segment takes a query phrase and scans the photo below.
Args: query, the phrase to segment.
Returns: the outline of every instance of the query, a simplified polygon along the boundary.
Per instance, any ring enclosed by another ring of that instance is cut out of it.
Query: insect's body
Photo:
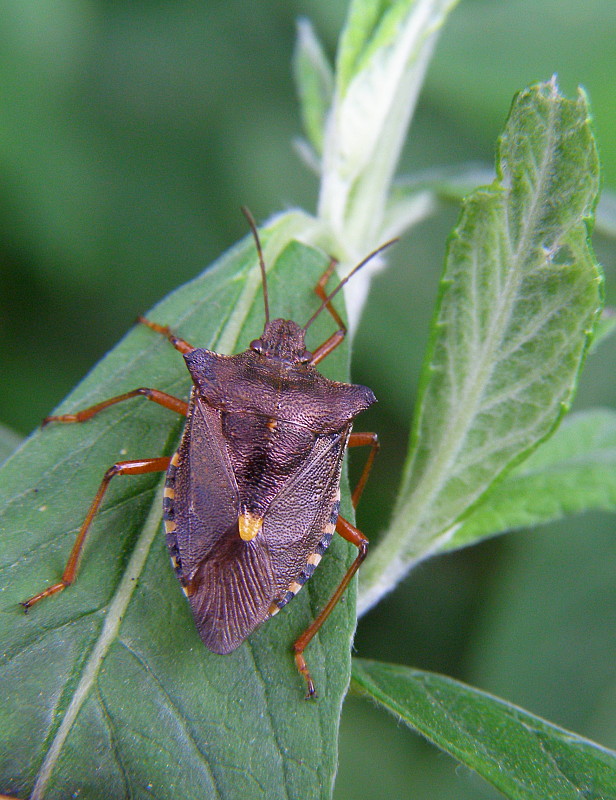
[[[181,443],[174,456],[117,462],[107,470],[82,524],[61,579],[21,604],[27,609],[44,598],[63,590],[74,581],[84,542],[112,477],[167,470],[163,509],[167,543],[177,575],[187,595],[199,634],[208,648],[219,655],[231,652],[263,621],[277,613],[297,593],[316,568],[335,531],[358,548],[358,554],[325,607],[294,644],[296,666],[305,679],[310,697],[316,692],[302,653],[337,603],[367,553],[368,539],[339,513],[341,463],[347,446],[367,445],[372,449],[351,500],[357,505],[379,443],[374,433],[351,433],[353,419],[376,400],[369,388],[328,380],[315,367],[343,341],[347,329],[330,302],[351,275],[370,258],[364,260],[327,296],[324,288],[335,267],[333,260],[315,288],[323,302],[303,328],[288,319],[269,320],[265,267],[254,221],[247,213],[254,234],[263,280],[266,322],[263,333],[244,353],[228,356],[191,346],[165,326],[140,317],[141,322],[166,337],[184,357],[194,383],[189,403],[152,388],[141,387],[72,414],[48,417],[45,422],[85,422],[113,404],[141,395],[187,418]],[[305,347],[305,331],[325,308],[340,328],[311,353]]]
[[[257,626],[289,601],[313,572],[332,537],[338,515],[340,469],[354,417],[375,401],[369,388],[327,380],[310,363],[311,354],[304,351],[304,331],[292,322],[277,319],[268,324],[262,337],[243,353],[227,357],[201,348],[184,355],[194,383],[184,436],[168,470],[164,513],[168,546],[179,578],[186,590],[201,638],[212,652],[227,653],[236,648]]]

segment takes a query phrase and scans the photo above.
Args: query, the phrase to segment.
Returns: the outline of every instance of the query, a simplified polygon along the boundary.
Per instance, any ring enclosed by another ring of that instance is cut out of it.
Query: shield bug
[[[112,477],[167,471],[162,508],[166,539],[174,570],[187,596],[199,634],[212,652],[225,655],[239,646],[259,624],[273,616],[291,600],[316,569],[335,531],[358,548],[358,554],[327,604],[294,644],[295,662],[307,685],[307,696],[315,696],[315,688],[302,653],[335,606],[366,555],[368,539],[339,513],[341,465],[347,447],[366,445],[371,449],[352,497],[353,506],[358,503],[379,444],[375,433],[352,433],[353,419],[376,400],[367,387],[328,380],[315,367],[343,341],[347,329],[331,302],[350,277],[390,242],[363,260],[327,295],[325,287],[337,264],[333,259],[314,289],[322,302],[303,327],[286,319],[270,319],[265,266],[257,229],[250,213],[244,210],[254,235],[263,284],[265,323],[263,333],[242,353],[229,356],[194,347],[166,327],[144,318],[138,321],[166,337],[183,356],[194,383],[188,402],[151,388],[139,388],[71,414],[47,417],[42,424],[84,422],[110,406],[139,395],[187,417],[181,443],[173,456],[116,462],[107,470],[78,533],[60,581],[22,603],[26,610],[42,599],[63,590],[74,581],[85,538]],[[306,330],[327,309],[338,329],[311,353],[305,347]]]

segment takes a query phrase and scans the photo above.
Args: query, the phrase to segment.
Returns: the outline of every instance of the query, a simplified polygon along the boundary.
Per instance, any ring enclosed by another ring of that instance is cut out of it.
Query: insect
[[[328,380],[315,367],[342,342],[347,330],[331,301],[353,274],[386,246],[388,242],[357,265],[328,296],[324,289],[337,264],[333,259],[314,289],[323,302],[303,327],[286,319],[270,319],[265,265],[256,225],[250,213],[244,209],[253,233],[262,277],[265,312],[265,330],[243,353],[229,356],[193,346],[162,325],[141,317],[138,321],[166,337],[183,356],[194,383],[188,402],[155,389],[141,387],[74,413],[47,417],[42,424],[84,422],[110,406],[140,395],[186,417],[186,423],[179,447],[173,456],[116,462],[106,472],[79,531],[60,580],[21,604],[26,610],[44,598],[61,591],[75,580],[79,558],[88,532],[112,477],[166,471],[163,516],[167,544],[175,572],[189,601],[198,631],[205,645],[214,653],[227,654],[239,646],[259,624],[278,613],[297,593],[317,567],[335,531],[358,548],[358,554],[327,604],[293,646],[296,665],[306,682],[307,698],[317,694],[303,652],[341,597],[367,553],[368,539],[339,513],[341,464],[346,447],[370,446],[369,454],[351,500],[357,506],[378,448],[376,433],[351,433],[353,419],[376,400],[367,387]],[[306,330],[326,308],[339,328],[311,353],[305,347]]]

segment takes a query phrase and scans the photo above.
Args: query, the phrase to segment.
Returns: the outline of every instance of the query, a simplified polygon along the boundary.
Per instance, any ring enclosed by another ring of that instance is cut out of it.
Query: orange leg
[[[142,316],[138,316],[137,321],[143,324],[166,337],[175,348],[175,349],[184,354],[192,352],[195,348],[184,340],[178,337],[171,331],[169,327],[153,322]]]
[[[331,302],[327,302],[326,307],[336,323],[340,328],[315,350],[310,363],[316,365],[332,352],[344,340],[347,330],[346,326]],[[339,262],[333,258],[327,268],[317,283],[314,291],[323,302],[327,297],[325,287]]]
[[[340,344],[346,335],[347,329],[343,321],[331,303],[332,295],[338,292],[354,274],[379,253],[398,240],[393,239],[376,249],[354,267],[338,285],[332,294],[328,296],[325,289],[326,284],[333,273],[338,262],[332,258],[329,265],[317,283],[315,291],[322,301],[326,301],[325,306],[339,327],[338,331],[331,336],[318,348],[314,352],[310,363],[314,365],[320,362]],[[320,308],[305,326],[308,327],[321,310]]]
[[[69,423],[86,421],[107,407],[137,396],[144,396],[148,399],[185,417],[188,412],[188,403],[159,390],[145,387],[141,387],[136,389],[108,399],[75,413],[69,414],[49,416],[43,420],[42,425],[44,426],[51,422]],[[160,325],[140,316],[138,321],[166,337],[180,353],[189,353],[195,349],[190,344],[176,336],[167,326]]]
[[[313,353],[312,359],[310,360],[310,364],[314,366],[321,362],[326,357],[337,347],[341,344],[345,337],[347,331],[338,330],[316,349]]]
[[[75,413],[45,417],[41,425],[45,426],[50,422],[70,423],[86,421],[107,407],[131,398],[141,395],[154,402],[184,416],[188,414],[188,403],[158,390],[145,387],[141,387],[117,396],[113,397]]]
[[[112,478],[117,475],[139,475],[159,471],[166,471],[170,462],[170,457],[118,462],[108,469],[90,506],[71,551],[60,581],[21,603],[26,611],[34,604],[45,598],[63,590],[75,580],[79,558],[89,529],[95,515],[99,508],[105,493]]]
[[[295,655],[295,662],[298,670],[303,676],[306,682],[307,688],[306,698],[316,697],[316,690],[305,660],[303,654],[306,647],[321,627],[339,600],[367,554],[368,540],[362,533],[344,518],[339,516],[336,525],[336,530],[342,537],[356,546],[359,550],[358,554],[327,604],[312,623],[296,641],[293,647]]]
[[[338,261],[334,258],[332,258],[327,268],[319,280],[314,290],[318,296],[323,302],[327,297],[327,293],[325,288],[328,282],[338,265]],[[331,301],[326,304],[326,308],[333,318],[336,323],[343,332],[346,333],[346,326],[333,305]]]
[[[357,484],[352,495],[352,503],[354,508],[356,508],[362,495],[373,465],[374,460],[380,446],[377,434],[368,432],[357,432],[350,435],[348,443],[348,447],[363,446],[370,446],[371,449]]]

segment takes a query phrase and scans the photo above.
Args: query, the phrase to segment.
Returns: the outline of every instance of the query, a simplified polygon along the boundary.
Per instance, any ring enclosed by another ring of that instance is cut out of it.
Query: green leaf
[[[14,431],[8,427],[0,424],[0,464],[14,452],[22,441],[22,437]]]
[[[511,471],[490,493],[487,499],[469,515],[446,543],[445,549],[453,549],[473,543],[485,537],[510,530],[544,524],[574,513],[590,510],[616,511],[616,412],[605,408],[578,413],[566,419],[557,432],[520,465]]]
[[[340,95],[344,96],[347,86],[359,69],[361,55],[378,25],[381,18],[387,7],[381,0],[353,0],[350,4],[345,25],[340,37],[336,63],[336,77],[337,87]]]
[[[511,704],[446,677],[405,667],[353,659],[353,687],[366,694],[464,765],[474,770],[512,800],[545,800],[552,797],[561,800],[611,800],[616,797],[616,753],[545,721]]]
[[[32,608],[26,617],[18,604],[59,578],[78,528],[106,468],[118,460],[171,454],[177,444],[183,421],[159,406],[136,399],[110,408],[83,425],[51,425],[36,434],[4,464],[0,477],[0,583],[2,587],[0,623],[0,786],[4,792],[48,800],[76,795],[92,798],[168,797],[329,798],[336,766],[338,719],[350,672],[350,642],[355,622],[354,589],[343,599],[305,654],[320,694],[315,702],[304,701],[305,687],[294,666],[290,648],[341,579],[354,547],[336,540],[317,573],[297,599],[228,657],[211,654],[201,643],[184,597],[170,566],[161,525],[161,476],[120,477],[113,481],[93,525],[74,586]],[[263,329],[263,303],[253,242],[247,238],[199,277],[170,295],[150,312],[151,319],[171,326],[189,341],[225,352],[241,350]],[[190,381],[181,357],[163,337],[137,325],[62,404],[60,411],[75,410],[139,386],[152,386],[186,398]],[[312,289],[328,261],[322,254],[292,240],[309,232],[314,221],[298,212],[282,216],[263,231],[271,313],[305,322],[318,303]],[[310,329],[309,346],[319,344],[332,332],[332,320],[324,313]],[[338,349],[322,370],[345,378],[347,355]]]
[[[309,20],[303,19],[298,22],[298,33],[293,63],[295,79],[299,98],[304,130],[309,141],[317,154],[321,155],[327,114],[331,104],[333,92],[333,77],[332,70],[314,30]]]
[[[497,184],[477,191],[464,202],[460,220],[450,243],[415,415],[409,455],[390,529],[363,568],[361,607],[364,611],[394,586],[418,559],[445,547],[456,523],[482,498],[493,482],[552,433],[570,403],[580,368],[602,304],[601,274],[588,243],[588,227],[598,191],[598,161],[583,93],[574,101],[565,100],[551,81],[518,94],[499,146]]]

